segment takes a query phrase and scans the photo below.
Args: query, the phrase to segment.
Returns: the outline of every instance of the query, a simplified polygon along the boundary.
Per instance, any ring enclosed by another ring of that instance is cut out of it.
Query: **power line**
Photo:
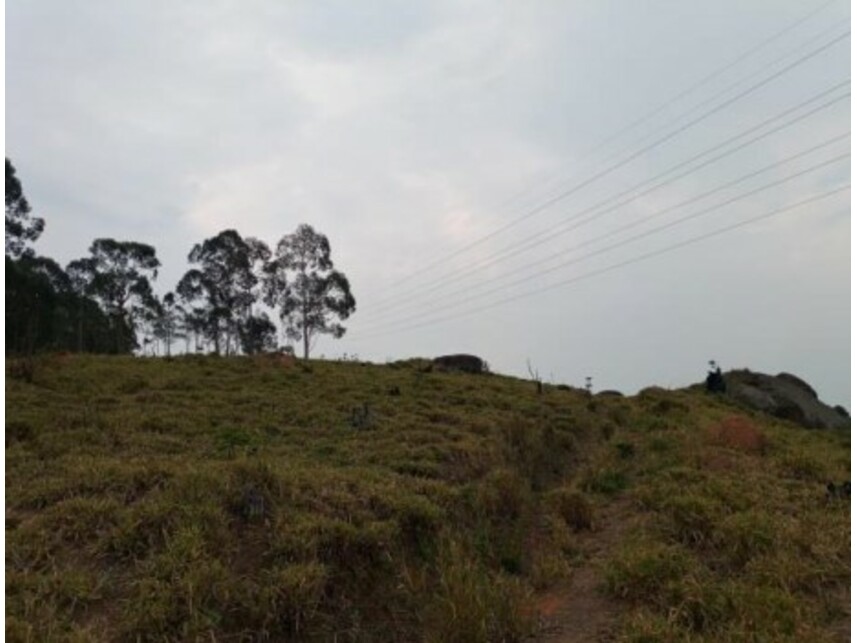
[[[783,56],[771,61],[755,71],[741,78],[695,105],[683,113],[679,118],[683,119],[697,112],[722,96],[727,95],[734,89],[748,81],[760,76],[769,69],[776,66],[793,55],[804,50],[813,44],[827,36],[833,31],[849,21],[845,20],[817,34]],[[676,123],[672,120],[658,127],[648,134],[636,140],[633,145],[642,144],[655,138],[662,132],[667,130]],[[568,185],[571,181],[564,181],[561,185]],[[615,155],[609,158],[615,158],[619,155]]]
[[[535,273],[486,292],[471,296],[468,299],[435,307],[434,310],[444,310],[468,304],[474,299],[481,298],[545,275],[555,272],[570,265],[596,256],[672,227],[700,217],[741,200],[782,184],[848,157],[848,152],[810,167],[721,202],[696,213],[682,217],[659,227],[654,228],[635,236],[550,268]],[[601,236],[605,238],[634,227],[640,223],[662,215],[666,211],[661,211]],[[423,315],[412,315],[408,317],[380,324],[379,327],[395,326],[420,317]],[[668,208],[667,211],[675,208]]]
[[[740,222],[735,223],[635,257],[630,259],[531,291],[513,296],[470,310],[426,321],[402,328],[382,332],[370,333],[350,338],[353,342],[396,333],[405,332],[474,314],[526,298],[533,297],[581,281],[665,254],[673,251],[784,213],[805,205],[822,200],[849,189],[850,183],[792,204]]]
[[[788,127],[800,122],[850,96],[850,92],[836,97],[767,131],[762,133],[694,166],[687,168],[678,175],[649,187],[641,192],[635,192],[648,184],[672,174],[676,171],[792,113],[850,84],[849,78],[772,117],[766,119],[721,142],[674,165],[658,174],[595,204],[578,211],[557,224],[528,236],[490,254],[474,266],[446,274],[424,284],[417,291],[404,295],[388,304],[376,306],[369,318],[385,314],[411,301],[422,299],[428,294],[525,251],[553,240],[560,236],[637,199],[702,169]],[[632,196],[604,208],[608,204],[629,194]],[[580,217],[597,210],[596,214],[580,221]]]
[[[637,227],[647,222],[756,177],[764,173],[841,141],[850,136],[850,132],[846,132],[804,150],[787,158],[746,174],[692,197],[605,233],[508,272],[497,275],[486,281],[459,289],[446,296],[453,297],[520,273],[520,271],[546,264],[571,252]],[[451,308],[469,303],[475,298],[481,298],[559,269],[597,255],[666,228],[698,217],[752,195],[779,185],[847,157],[847,153],[749,191],[674,222],[581,257],[538,272],[531,276],[521,278],[485,292],[472,295],[466,299],[445,303],[440,309]],[[394,325],[419,318],[421,314],[414,314],[396,320],[382,323],[381,326]],[[417,306],[417,309],[432,306],[435,311],[439,309],[432,301]]]
[[[699,116],[630,154],[613,164],[599,171],[568,189],[529,210],[519,217],[453,252],[429,264],[425,267],[400,280],[399,284],[403,283],[439,264],[459,255],[532,217],[558,202],[565,199],[601,178],[672,139],[691,127],[768,84],[809,60],[829,49],[850,35],[850,29],[773,73]],[[396,283],[388,288],[396,287]]]
[[[729,62],[711,72],[640,117],[622,127],[606,137],[590,148],[582,155],[581,160],[589,157],[596,151],[605,147],[628,132],[659,114],[675,103],[690,95],[698,89],[712,81],[777,40],[787,33],[802,25],[838,0],[829,0],[822,3],[764,40],[741,53]],[[497,208],[502,208],[518,199],[529,192],[533,192],[534,186],[528,186],[500,204]]]

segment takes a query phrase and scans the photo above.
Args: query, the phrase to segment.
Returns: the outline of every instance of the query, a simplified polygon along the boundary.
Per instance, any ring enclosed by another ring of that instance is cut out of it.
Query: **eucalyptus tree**
[[[180,304],[176,300],[174,292],[168,292],[160,299],[156,301],[153,309],[152,322],[153,336],[164,344],[166,355],[171,357],[171,348],[174,341],[185,337],[185,330],[183,323],[185,312]]]
[[[176,291],[183,301],[191,305],[197,305],[204,320],[203,331],[206,338],[214,344],[215,352],[219,354],[224,351],[228,354],[232,346],[240,341],[239,334],[241,323],[253,315],[253,305],[258,298],[259,275],[263,266],[270,256],[270,250],[262,241],[252,238],[243,239],[237,231],[229,229],[193,247],[188,257],[189,262],[197,266],[187,271],[177,286]]]
[[[31,207],[24,195],[20,180],[16,175],[16,171],[10,160],[6,157],[5,162],[5,251],[6,255],[16,259],[26,253],[33,252],[26,247],[28,243],[33,242],[41,235],[44,229],[44,219],[31,216]]]
[[[150,312],[155,302],[151,284],[157,277],[159,264],[154,247],[141,243],[103,238],[94,240],[90,248],[90,256],[71,262],[67,269],[72,280],[84,294],[94,297],[114,321],[115,337],[118,351],[122,342],[122,335],[128,333],[132,346],[136,344],[135,324]]]
[[[265,302],[277,310],[284,325],[287,336],[296,341],[302,341],[305,359],[309,357],[311,341],[314,335],[329,334],[336,338],[342,337],[346,329],[338,322],[348,318],[355,311],[356,303],[350,289],[350,285],[344,274],[334,269],[329,241],[326,236],[317,232],[308,224],[301,224],[294,233],[284,236],[279,242],[273,257],[267,264],[264,284]]]
[[[276,327],[265,312],[260,312],[251,315],[243,320],[239,326],[238,332],[241,348],[244,353],[250,355],[274,350],[276,346]]]

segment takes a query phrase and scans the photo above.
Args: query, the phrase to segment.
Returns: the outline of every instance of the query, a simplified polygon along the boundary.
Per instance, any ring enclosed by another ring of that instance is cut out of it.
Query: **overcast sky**
[[[347,353],[374,360],[466,352],[482,355],[495,371],[526,376],[528,359],[546,380],[580,386],[591,375],[595,388],[634,392],[651,383],[675,388],[703,379],[709,358],[731,368],[794,373],[813,384],[825,401],[850,406],[850,193],[839,189],[849,182],[850,43],[848,2],[799,0],[487,2],[425,2],[8,0],[6,4],[6,148],[36,214],[48,223],[36,250],[63,263],[84,255],[93,238],[110,237],[153,244],[163,264],[156,289],[172,289],[186,269],[190,246],[228,227],[273,243],[305,221],[330,237],[335,265],[349,276],[358,305],[343,340],[320,339],[314,352],[330,357]],[[682,246],[687,241],[770,212],[772,217]]]

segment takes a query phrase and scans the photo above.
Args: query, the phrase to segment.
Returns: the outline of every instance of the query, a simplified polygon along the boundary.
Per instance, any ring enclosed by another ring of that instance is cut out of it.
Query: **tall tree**
[[[71,350],[95,352],[129,352],[133,346],[126,323],[111,318],[103,312],[96,301],[90,297],[86,287],[90,280],[88,268],[95,266],[95,260],[87,260],[78,265],[76,270],[66,272],[52,259],[36,255],[28,245],[39,237],[44,228],[44,219],[30,216],[31,209],[12,163],[6,158],[6,235],[5,288],[6,354],[28,354],[44,350]],[[113,337],[121,337],[123,341],[116,341]]]
[[[329,334],[337,338],[345,334],[345,329],[337,320],[345,320],[355,311],[356,304],[350,290],[350,285],[344,274],[334,269],[329,241],[325,235],[318,233],[308,224],[300,224],[295,233],[284,236],[277,245],[276,253],[266,267],[265,300],[267,304],[277,309],[284,324],[287,336],[296,341],[302,341],[305,359],[309,357],[311,338],[319,334]]]
[[[94,241],[90,248],[90,257],[70,262],[68,269],[73,281],[78,282],[85,293],[94,297],[101,303],[107,313],[115,322],[117,348],[122,341],[121,332],[130,330],[132,342],[136,343],[135,334],[136,322],[144,317],[154,307],[155,299],[150,282],[156,280],[159,264],[154,247],[142,243],[102,238]]]
[[[28,354],[43,350],[64,350],[106,353],[131,350],[127,344],[117,349],[110,330],[110,321],[93,299],[79,293],[71,276],[67,274],[51,259],[27,253],[17,260],[6,257],[6,287],[5,292],[6,354]]]
[[[163,342],[167,357],[171,356],[172,343],[177,339],[184,337],[183,321],[185,316],[185,310],[178,304],[174,293],[169,292],[161,299],[156,301],[152,309],[152,328],[154,337]]]
[[[16,175],[16,171],[10,160],[6,157],[5,164],[6,175],[5,182],[5,249],[6,255],[17,258],[29,251],[26,247],[29,242],[33,242],[42,234],[44,227],[44,219],[30,216],[31,207],[24,195],[21,183]]]
[[[198,266],[188,271],[182,278],[175,290],[186,303],[203,302],[201,310],[205,320],[204,332],[208,340],[214,344],[215,353],[230,352],[230,347],[240,342],[239,332],[242,321],[252,316],[252,308],[258,297],[259,272],[269,257],[271,252],[263,242],[253,238],[243,239],[237,231],[229,229],[193,247],[188,258],[189,262]]]

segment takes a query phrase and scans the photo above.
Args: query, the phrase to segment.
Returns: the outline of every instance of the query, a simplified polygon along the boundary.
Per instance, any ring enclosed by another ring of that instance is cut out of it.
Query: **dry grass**
[[[31,377],[7,378],[7,639],[12,640],[331,640],[522,640],[532,629],[525,541],[531,528],[538,493],[571,470],[598,418],[586,411],[584,396],[573,394],[535,396],[525,382],[503,377],[424,373],[419,363],[382,366],[273,358],[179,357],[172,360],[66,356],[35,359]],[[371,421],[354,427],[352,409],[366,408]]]
[[[581,561],[580,539],[597,537],[599,511],[620,497],[644,529],[612,551],[603,571],[608,594],[631,609],[617,634],[622,641],[827,640],[844,618],[840,599],[850,580],[850,517],[846,504],[822,503],[825,481],[849,477],[848,437],[745,418],[703,394],[652,389],[638,398],[590,398],[580,391],[552,389],[538,396],[529,382],[496,376],[429,373],[421,360],[386,365],[193,356],[171,360],[67,356],[34,359],[31,371],[6,380],[6,634],[9,641],[209,641],[213,640],[396,641],[523,641],[535,630],[533,589],[558,581]],[[366,408],[371,420],[354,427],[354,408]]]

